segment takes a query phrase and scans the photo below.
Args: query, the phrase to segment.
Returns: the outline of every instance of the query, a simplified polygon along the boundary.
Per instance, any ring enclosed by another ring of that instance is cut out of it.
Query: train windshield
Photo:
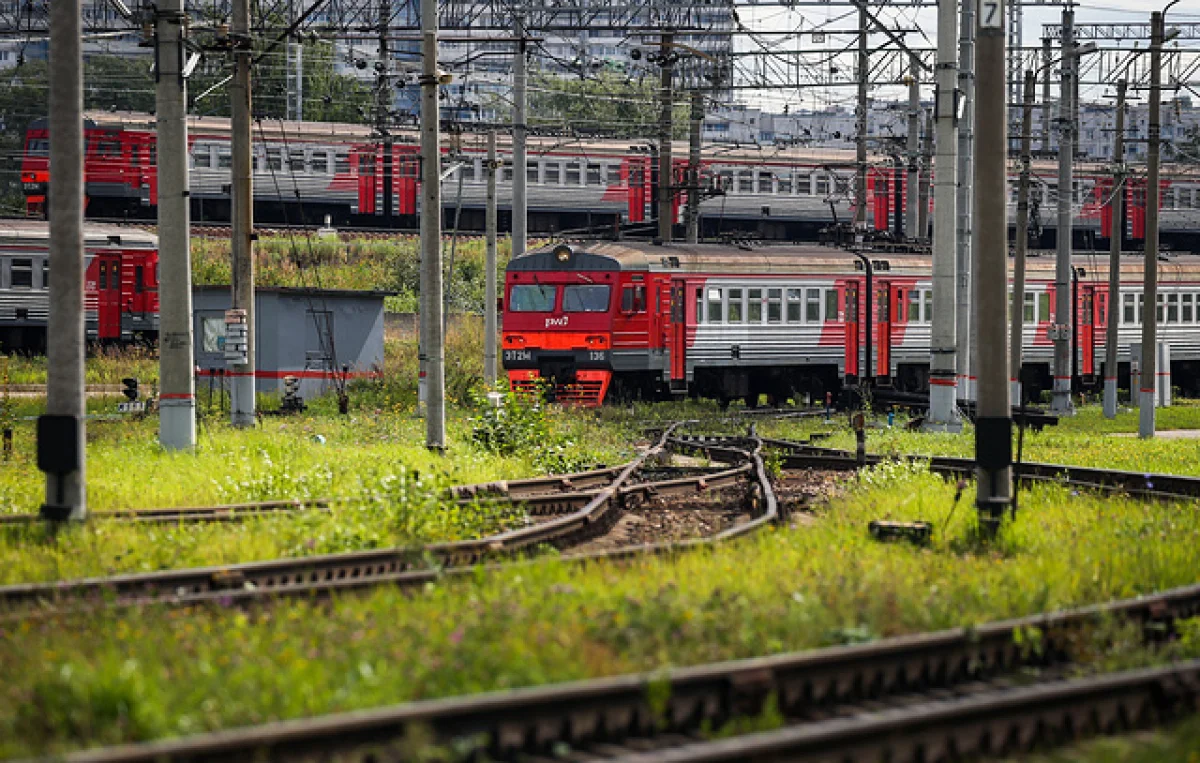
[[[514,312],[553,312],[556,297],[557,287],[550,285],[542,285],[516,285],[511,288],[509,300],[509,309]]]
[[[610,294],[610,285],[569,285],[565,287],[563,298],[563,312],[603,312],[608,310]]]

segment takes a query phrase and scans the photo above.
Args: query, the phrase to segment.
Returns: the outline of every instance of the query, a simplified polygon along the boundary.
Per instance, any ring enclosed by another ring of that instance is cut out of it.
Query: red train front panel
[[[552,398],[560,402],[596,406],[603,401],[612,378],[612,338],[613,318],[618,305],[619,264],[611,258],[572,251],[570,247],[560,246],[550,252],[527,255],[510,263],[506,277],[501,348],[503,365],[514,389],[530,389],[543,385]]]

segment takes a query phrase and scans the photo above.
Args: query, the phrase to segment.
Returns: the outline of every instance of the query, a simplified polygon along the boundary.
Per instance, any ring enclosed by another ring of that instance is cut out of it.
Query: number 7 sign
[[[1003,29],[1003,13],[1002,0],[980,0],[980,12],[979,25],[981,29]]]

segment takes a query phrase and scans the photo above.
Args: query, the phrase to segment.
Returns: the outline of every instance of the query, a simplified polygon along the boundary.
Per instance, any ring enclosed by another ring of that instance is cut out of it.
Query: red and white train
[[[559,400],[594,406],[612,395],[656,397],[688,395],[755,403],[762,394],[780,401],[808,394],[817,400],[865,377],[901,390],[922,391],[928,387],[932,308],[931,261],[926,254],[867,253],[873,269],[870,286],[863,259],[847,251],[818,246],[655,245],[647,243],[612,242],[550,246],[511,261],[507,269],[503,306],[502,361],[514,388],[546,383]],[[1121,304],[1114,314],[1108,302],[1107,256],[1076,255],[1072,300],[1077,383],[1097,385],[1104,361],[1104,331],[1111,316],[1119,320],[1121,380],[1128,380],[1128,345],[1141,340],[1142,257],[1123,259]],[[1159,264],[1159,339],[1170,344],[1173,383],[1191,394],[1200,391],[1200,256],[1180,255]],[[1024,307],[1024,364],[1033,374],[1031,393],[1050,388],[1054,291],[1052,256],[1029,259]]]
[[[767,239],[816,240],[821,227],[853,217],[854,155],[842,150],[706,145],[700,186],[722,192],[701,199],[702,232],[748,231]],[[358,125],[262,121],[253,129],[256,213],[261,220],[320,222],[326,214],[338,223],[385,226],[384,153],[368,127]],[[641,145],[629,141],[530,137],[527,175],[530,230],[545,232],[584,228],[609,229],[620,223],[641,223],[651,219],[656,183],[656,159]],[[157,196],[155,120],[150,114],[91,112],[86,115],[85,190],[89,217],[153,217]],[[198,117],[188,123],[194,219],[228,220],[230,199],[229,119]],[[448,215],[461,210],[461,227],[482,230],[486,189],[484,137],[458,134],[446,137],[446,167],[459,166],[444,182],[443,204]],[[1200,180],[1166,167],[1160,231],[1164,242],[1182,250],[1200,244]],[[392,156],[391,225],[416,227],[419,201],[419,162],[416,132],[397,132]],[[1108,208],[1111,184],[1104,167],[1079,167],[1073,191],[1077,244],[1109,235]],[[905,170],[885,161],[868,169],[866,210],[876,229],[886,229],[898,203],[904,209],[909,199]],[[48,133],[43,119],[29,127],[21,170],[29,216],[43,216],[48,182]],[[1057,195],[1054,167],[1040,162],[1035,163],[1034,203],[1039,205],[1042,231],[1053,230]],[[1126,187],[1126,234],[1136,241],[1144,236],[1145,180],[1134,180]],[[503,167],[500,179],[501,228],[507,227],[512,167]],[[674,161],[675,184],[684,184],[686,159]],[[687,157],[686,145],[674,146],[674,157]],[[677,220],[686,193],[676,197]],[[1008,203],[1015,211],[1015,178]],[[500,152],[507,155],[509,147],[503,139]]]
[[[158,334],[158,305],[157,236],[136,229],[88,224],[84,231],[86,264],[85,279],[85,317],[86,335],[89,341],[111,342],[152,341]],[[50,264],[48,226],[42,222],[0,220],[0,351],[24,350],[41,351],[45,349],[47,325],[50,308],[49,291]]]

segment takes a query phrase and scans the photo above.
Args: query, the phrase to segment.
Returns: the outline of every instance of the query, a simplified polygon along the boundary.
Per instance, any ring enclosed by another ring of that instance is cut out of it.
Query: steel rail
[[[1094,677],[1045,683],[1019,688],[988,691],[975,695],[883,710],[816,723],[793,725],[777,730],[689,744],[616,758],[627,763],[650,763],[742,761],[791,761],[872,760],[895,762],[1004,757],[1089,736],[1155,727],[1196,712],[1200,705],[1200,659],[1175,665],[1126,671]]]
[[[1042,481],[1060,482],[1079,488],[1121,492],[1144,498],[1181,500],[1200,498],[1200,477],[1155,473],[1124,471],[1069,465],[1023,461],[1016,469],[1020,480],[1027,482]],[[784,466],[788,468],[814,467],[835,470],[851,470],[858,467],[855,455],[849,451],[784,440],[764,438],[764,445],[785,451]],[[866,454],[866,465],[875,465],[888,460],[927,461],[933,472],[963,477],[974,476],[975,462],[969,458],[912,454]]]
[[[758,453],[729,449],[731,457],[748,462],[722,471],[645,484],[623,484],[651,457],[663,451],[674,428],[670,426],[655,446],[624,467],[608,487],[580,495],[532,496],[518,500],[538,504],[537,511],[569,510],[568,514],[540,523],[475,540],[433,544],[413,549],[389,549],[105,577],[0,586],[0,611],[20,615],[38,605],[54,606],[68,601],[112,606],[117,604],[231,602],[281,595],[299,595],[387,584],[416,585],[437,579],[446,569],[470,567],[488,559],[547,546],[563,548],[604,533],[619,517],[626,502],[666,495],[682,495],[732,486],[753,473],[758,482],[756,493],[767,505],[755,519],[714,536],[716,541],[748,532],[778,517],[777,506]],[[672,550],[686,548],[681,544],[670,544]]]
[[[1194,616],[1200,609],[1199,584],[1139,598],[949,630],[887,639],[870,643],[681,668],[667,672],[635,674],[454,698],[420,701],[389,707],[228,730],[187,738],[121,746],[66,756],[75,763],[210,761],[234,758],[285,760],[335,754],[338,760],[375,760],[394,742],[416,732],[433,742],[464,745],[497,760],[547,752],[559,745],[579,746],[664,734],[688,734],[762,712],[770,699],[785,716],[800,717],[838,705],[949,687],[1008,673],[1026,666],[1044,667],[1069,662],[1071,646],[1082,630],[1119,619],[1142,624],[1148,638],[1162,638],[1176,619]],[[1035,629],[1043,635],[1039,649],[1024,648],[1013,635]]]
[[[245,520],[250,517],[310,510],[328,510],[333,502],[327,499],[286,499],[268,501],[198,507],[183,507],[119,510],[91,512],[88,516],[89,521],[108,521],[150,524],[168,524],[214,522],[233,522]],[[36,525],[46,522],[41,516],[29,514],[0,514],[0,528]]]

